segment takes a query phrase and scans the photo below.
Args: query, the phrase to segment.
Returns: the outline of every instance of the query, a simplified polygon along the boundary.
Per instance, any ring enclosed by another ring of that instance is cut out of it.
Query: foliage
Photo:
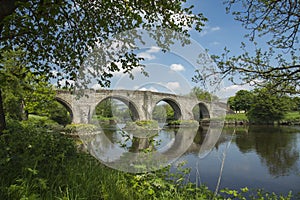
[[[1,58],[0,63],[1,68],[0,73],[1,90],[4,92],[3,97],[4,111],[13,119],[21,120],[23,118],[22,107],[23,92],[27,85],[28,84],[24,83],[27,71],[21,68],[24,64],[20,59],[23,54],[21,51],[8,51],[2,53],[3,58]]]
[[[280,123],[295,123],[295,120],[288,119],[285,115],[289,112],[298,111],[298,97],[293,97],[285,95],[278,93],[273,93],[269,88],[273,86],[269,84],[262,88],[251,91],[241,90],[237,92],[235,96],[229,98],[227,102],[231,109],[238,111],[245,111],[247,116],[242,114],[236,115],[230,114],[226,116],[226,122],[237,121],[242,121],[246,122],[251,121],[251,123],[272,123],[276,121]]]
[[[296,1],[275,1],[247,0],[224,0],[227,7],[227,13],[232,12],[236,20],[240,21],[249,32],[246,36],[250,39],[249,42],[245,41],[241,41],[240,54],[231,54],[230,50],[226,47],[221,55],[213,55],[212,58],[216,63],[219,68],[210,74],[201,75],[201,71],[197,72],[195,79],[200,81],[205,79],[209,76],[216,76],[217,73],[223,78],[227,78],[234,83],[239,84],[243,83],[258,86],[262,86],[268,83],[272,83],[272,90],[283,93],[299,94],[300,90],[300,80],[299,75],[300,71],[299,42],[299,12],[300,4]]]
[[[192,26],[199,31],[204,24],[203,23],[207,19],[200,13],[194,13],[193,6],[187,7],[183,6],[184,1],[176,0],[171,4],[166,1],[128,1],[124,2],[112,1],[88,1],[90,0],[62,1],[53,3],[34,1],[18,1],[14,0],[9,3],[4,2],[5,12],[0,15],[1,31],[0,40],[2,49],[10,49],[16,46],[21,47],[26,53],[23,58],[30,62],[32,66],[25,66],[33,69],[38,73],[48,74],[46,75],[74,80],[78,74],[78,70],[86,56],[97,43],[102,42],[114,35],[132,29],[142,27],[146,28],[155,27],[164,27],[188,35],[187,27],[191,28]],[[124,69],[128,74],[133,67],[138,66],[138,60],[130,52],[125,55],[119,55],[116,49],[117,55],[113,61],[122,63],[122,67],[114,64],[108,66],[106,70],[100,69],[96,69],[99,82],[104,85],[109,84],[107,79],[111,77],[112,72]],[[124,62],[125,59],[132,62]],[[125,37],[132,37],[128,35]]]
[[[65,107],[56,101],[53,101],[48,107],[46,111],[46,113],[49,117],[51,119],[64,126],[71,123],[71,118],[70,114]]]
[[[291,112],[285,113],[284,117],[280,122],[280,124],[291,125],[300,125],[300,112],[298,111],[293,111],[295,112]]]
[[[130,122],[126,122],[126,124],[125,128],[129,130],[158,130],[159,126],[157,121],[155,120],[139,120],[141,121]]]
[[[1,69],[0,72],[1,89],[3,92],[3,102],[5,111],[8,116],[14,119],[21,120],[27,118],[29,113],[37,113],[46,115],[48,106],[54,101],[54,92],[44,76],[35,75],[29,70],[25,68],[26,64],[21,60],[25,53],[20,50],[15,51],[8,51],[2,52],[2,58],[0,62]]]
[[[22,68],[21,72],[31,72],[35,76],[40,76],[48,80],[54,77],[60,87],[62,80],[65,80],[65,87],[69,87],[75,79],[82,75],[82,66],[85,60],[93,51],[94,47],[98,47],[108,39],[117,34],[136,28],[143,28],[153,32],[151,35],[163,49],[167,49],[175,38],[183,44],[190,43],[187,39],[189,36],[188,29],[193,27],[199,32],[207,19],[200,13],[194,13],[193,6],[187,7],[183,4],[185,1],[176,0],[170,4],[168,1],[151,1],[146,0],[138,1],[101,1],[79,0],[69,1],[67,0],[55,2],[30,0],[31,1],[23,1],[14,0],[10,1],[1,1],[0,24],[0,59],[5,57],[4,52],[12,50],[19,49],[24,53],[18,59],[27,65],[20,65]],[[112,48],[110,53],[107,47],[105,51],[107,59],[98,59],[97,54],[94,60],[106,60],[100,65],[95,64],[93,69],[89,71],[92,76],[97,79],[100,86],[109,86],[113,72],[121,71],[132,76],[131,72],[133,68],[140,67],[144,73],[144,68],[139,62],[145,58],[138,57],[132,52],[124,51],[124,47],[135,46],[136,45],[129,42],[135,39],[140,39],[136,31],[131,34],[124,34],[122,39],[124,46],[115,48],[110,45]],[[162,28],[166,28],[181,34],[177,37],[167,37],[162,40],[161,35],[154,32]],[[2,86],[0,89],[0,135],[5,128],[5,116],[2,101]],[[89,77],[84,77],[83,86],[86,86],[91,81]],[[0,66],[0,71],[2,71],[2,66]]]
[[[291,106],[291,110],[294,111],[299,111],[300,113],[300,97],[296,96],[292,98],[290,103],[293,104]]]
[[[193,87],[190,93],[189,92],[189,96],[193,97],[196,96],[198,100],[201,100],[210,102],[214,100],[217,100],[218,98],[218,97],[212,94],[207,91],[204,90],[199,87],[195,87],[197,86]]]
[[[284,115],[283,119],[282,119],[278,122],[281,124],[288,125],[296,124],[300,124],[300,113],[295,111],[293,112],[286,112]],[[227,114],[225,118],[225,119],[227,123],[238,122],[249,122],[248,118],[246,114],[247,113],[237,113],[233,114]]]
[[[64,130],[67,134],[71,134],[88,133],[92,133],[96,131],[97,130],[97,126],[96,126],[92,124],[69,124],[65,126]]]
[[[116,103],[112,100],[114,99],[106,99],[96,106],[95,111],[95,112],[97,116],[101,116],[107,118],[111,118],[115,115],[112,114],[116,112]]]
[[[248,119],[245,113],[237,113],[233,114],[227,114],[225,118],[226,121],[228,122],[237,121],[241,121],[248,122]]]
[[[246,29],[250,30],[250,34],[246,35],[251,39],[249,40],[254,40],[256,36],[260,37],[266,35],[270,35],[272,36],[268,42],[272,46],[274,46],[278,48],[289,49],[297,48],[298,41],[300,17],[299,14],[299,2],[289,1],[264,1],[256,0],[244,1],[246,0],[238,1],[230,1],[226,0],[227,8],[228,12],[232,11],[233,15],[235,15],[235,19],[241,22]],[[240,5],[244,10],[236,10]]]
[[[127,105],[120,101],[112,98],[108,98],[98,104],[95,109],[94,118],[95,119],[102,121],[117,120],[115,121],[121,122],[125,122],[131,119],[133,120],[134,118],[133,114]]]
[[[49,129],[48,131],[50,132],[53,131],[60,131],[63,129],[62,125],[61,125],[57,122],[46,116],[41,116],[29,114],[28,119],[21,122],[22,126],[26,127],[31,126],[36,128]]]
[[[158,122],[163,122],[174,119],[174,111],[172,107],[167,103],[160,105],[156,105],[153,110],[152,114],[152,118],[155,120],[160,121]]]
[[[235,111],[243,111],[247,112],[251,107],[251,105],[253,102],[253,95],[250,91],[244,90],[239,90],[235,95],[234,97],[230,98],[229,97],[228,103],[231,109],[233,109]]]
[[[274,121],[278,121],[282,119],[283,119],[284,115],[288,110],[288,106],[282,97],[277,94],[270,94],[268,88],[261,88],[263,89],[259,89],[255,90],[254,94],[253,103],[248,113],[247,114],[248,117],[250,122],[261,123],[274,123]]]
[[[14,194],[19,193],[21,189],[33,189],[27,185],[28,181],[37,181],[45,189],[46,179],[56,176],[57,171],[63,170],[64,166],[64,160],[71,156],[76,156],[76,149],[72,140],[66,138],[60,134],[55,132],[50,132],[49,126],[45,127],[39,126],[38,128],[35,123],[31,123],[27,122],[26,124],[20,123],[16,121],[9,121],[8,126],[9,129],[1,136],[0,141],[2,147],[0,152],[1,156],[0,168],[1,178],[1,185],[11,185],[9,191]],[[40,175],[38,179],[32,178],[37,172]],[[4,194],[5,188],[1,187],[1,193]],[[24,176],[29,176],[29,180],[21,178]],[[49,163],[52,168],[49,168]],[[38,188],[35,189],[39,192]]]
[[[168,126],[175,126],[186,127],[190,127],[199,126],[199,122],[195,120],[172,120],[168,122]]]
[[[266,192],[261,189],[258,190],[251,193],[251,190],[250,190],[246,187],[242,188],[241,187],[240,191],[236,190],[232,190],[227,188],[221,190],[220,192],[230,197],[228,197],[226,198],[231,199],[248,200],[246,199],[257,200],[263,199],[270,200],[275,200],[279,199],[286,200],[291,200],[293,196],[290,192],[287,196],[279,195],[274,194],[276,193],[272,193]],[[250,192],[250,195],[249,193]]]

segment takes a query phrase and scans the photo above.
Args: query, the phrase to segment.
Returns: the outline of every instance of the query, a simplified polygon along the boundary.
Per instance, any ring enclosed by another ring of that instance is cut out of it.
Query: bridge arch
[[[132,117],[131,115],[133,121],[141,120],[140,119],[140,115],[138,111],[137,107],[134,102],[123,96],[115,95],[110,95],[106,97],[97,102],[93,112],[95,112],[96,107],[102,103],[103,102],[109,99],[113,99],[118,100],[125,104],[128,108],[130,111],[132,115]]]
[[[174,112],[174,119],[177,120],[181,119],[182,117],[182,113],[180,105],[175,99],[169,98],[163,98],[159,100],[154,104],[154,105],[152,109],[152,113],[153,113],[155,106],[159,103],[163,101],[170,105]]]
[[[61,98],[56,96],[55,99],[55,100],[65,107],[67,111],[68,111],[70,115],[71,121],[73,121],[74,113],[73,109],[72,111],[72,106],[69,104],[70,103]]]
[[[197,103],[195,106],[194,105],[192,112],[193,110],[194,119],[198,121],[203,120],[201,119],[206,119],[210,118],[210,115],[209,110],[206,104],[202,102]]]

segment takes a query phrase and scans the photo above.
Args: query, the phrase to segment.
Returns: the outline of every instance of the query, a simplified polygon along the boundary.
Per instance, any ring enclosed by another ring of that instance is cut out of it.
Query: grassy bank
[[[158,171],[141,174],[130,174],[114,170],[105,166],[88,154],[78,151],[73,139],[65,135],[59,134],[59,127],[53,125],[49,126],[52,122],[37,122],[44,119],[35,119],[24,122],[9,122],[9,129],[4,135],[0,136],[0,143],[1,147],[0,154],[0,199],[31,199],[56,199],[60,200],[87,199],[93,200],[98,199],[116,200],[125,199],[179,199],[229,199],[227,198],[244,199],[248,195],[249,191],[246,187],[239,191],[226,189],[221,191],[216,195],[204,186],[196,186],[188,181],[188,172],[185,168],[181,173],[175,174],[171,174],[167,168]],[[255,196],[251,199],[276,199],[280,196],[259,192],[255,192]],[[290,197],[280,198],[283,199],[290,199]]]
[[[237,113],[235,114],[227,114],[225,119],[227,124],[236,124],[234,123],[240,124],[244,124],[249,122],[249,121],[245,113]],[[286,113],[284,117],[280,122],[280,124],[293,125],[293,124],[298,125],[300,124],[300,112],[296,111],[294,112],[290,112]]]

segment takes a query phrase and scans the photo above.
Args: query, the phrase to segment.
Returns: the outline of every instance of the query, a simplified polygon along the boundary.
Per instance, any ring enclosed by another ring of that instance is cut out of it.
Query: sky
[[[226,47],[231,50],[232,55],[238,54],[241,43],[246,40],[244,36],[247,32],[241,25],[241,23],[234,20],[234,17],[230,14],[226,14],[225,5],[223,5],[222,0],[190,0],[187,4],[193,4],[196,12],[201,11],[208,20],[207,24],[200,33],[190,29],[192,44],[188,47],[182,47],[178,44],[171,46],[169,52],[163,53],[160,48],[156,46],[155,42],[152,41],[146,37],[146,44],[140,44],[140,50],[136,51],[137,54],[145,59],[143,63],[146,67],[145,69],[150,76],[146,77],[140,73],[140,70],[136,69],[133,70],[134,80],[130,79],[128,75],[124,75],[122,71],[114,73],[112,80],[111,89],[147,90],[172,93],[180,95],[187,94],[193,87],[197,86],[217,95],[221,98],[227,98],[234,95],[238,90],[245,89],[251,89],[250,85],[234,85],[228,81],[223,81],[221,85],[201,85],[192,81],[192,78],[195,74],[195,69],[200,66],[198,57],[200,52],[204,53],[207,48],[210,54],[220,55]],[[100,86],[95,83],[91,86],[95,89],[100,89]],[[215,67],[215,63],[208,63],[209,67]]]

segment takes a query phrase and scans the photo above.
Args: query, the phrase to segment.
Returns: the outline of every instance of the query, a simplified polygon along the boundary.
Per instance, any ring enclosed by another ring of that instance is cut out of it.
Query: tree
[[[98,117],[99,116],[106,118],[110,118],[114,117],[114,113],[118,112],[116,110],[116,108],[117,106],[113,99],[109,98],[103,101],[99,104],[98,104],[95,109],[95,113]]]
[[[0,62],[0,66],[3,68],[0,70],[0,74],[1,90],[4,90],[3,95],[3,104],[5,105],[5,109],[2,111],[6,113],[13,119],[20,120],[25,116],[23,116],[24,112],[24,104],[23,99],[24,91],[28,86],[25,80],[26,78],[26,72],[23,67],[24,63],[19,59],[24,54],[20,51],[7,51],[2,54],[3,56]]]
[[[250,109],[247,114],[248,117],[250,122],[252,122],[264,124],[272,124],[276,121],[277,121],[281,120],[288,109],[289,104],[288,106],[285,101],[285,100],[279,93],[275,94],[270,93],[270,91],[268,87],[264,87],[266,88],[257,89],[254,91],[253,104],[252,104]]]
[[[158,121],[159,122],[163,122],[173,120],[175,119],[174,112],[173,108],[168,103],[164,102],[164,103],[156,105],[153,110],[152,115],[152,117],[153,119]]]
[[[0,57],[4,50],[19,48],[26,54],[21,58],[29,63],[26,67],[31,70],[33,74],[42,74],[47,76],[47,78],[55,77],[58,81],[64,79],[75,80],[79,73],[79,69],[90,51],[92,50],[95,45],[101,43],[115,34],[135,28],[141,27],[149,29],[153,27],[170,29],[188,36],[188,29],[195,25],[195,29],[200,31],[206,20],[201,13],[194,13],[192,7],[185,7],[181,4],[185,1],[175,0],[171,3],[166,0],[115,1],[83,0],[46,1],[38,0],[20,1],[14,0],[0,0]],[[143,58],[137,58],[133,52],[127,52],[123,54],[116,52],[117,57],[104,69],[100,69],[96,75],[100,84],[106,86],[110,85],[109,78],[112,77],[112,72],[123,70],[129,74],[134,67],[140,67],[139,61]],[[1,87],[0,94],[0,133],[5,127],[5,120],[1,96]],[[116,62],[121,62],[122,66],[115,65]],[[157,41],[162,43],[160,34]],[[127,37],[138,37],[133,35],[127,35]],[[174,38],[167,38],[171,40]]]
[[[152,114],[152,118],[155,120],[157,120],[159,122],[164,122],[167,118],[167,112],[165,106],[166,105],[156,105],[153,110]]]
[[[241,22],[244,27],[251,32],[246,36],[253,40],[257,37],[255,36],[273,35],[268,42],[269,44],[278,48],[289,49],[293,49],[297,48],[299,31],[300,27],[300,17],[299,13],[300,7],[300,2],[292,0],[291,1],[287,1],[269,0],[271,1],[263,0],[225,0],[225,4],[227,5],[227,12],[231,12],[236,17],[235,19]],[[235,7],[244,8],[244,10],[236,10]]]
[[[5,110],[3,111],[11,118],[17,120],[27,119],[27,114],[34,114],[38,113],[44,115],[49,115],[49,106],[54,102],[55,93],[52,89],[52,87],[44,76],[33,75],[30,71],[27,71],[25,67],[23,66],[27,64],[22,62],[21,57],[25,53],[19,50],[17,51],[7,51],[2,54],[2,58],[0,61],[2,68],[0,71],[0,77],[1,87],[3,90],[3,102]]]
[[[293,96],[292,100],[294,107],[291,109],[294,111],[300,111],[300,97],[296,97],[298,96],[294,97]]]
[[[48,114],[49,118],[64,126],[71,123],[71,118],[70,114],[66,108],[58,102],[57,101],[53,101],[48,107],[47,112],[47,116]]]
[[[243,111],[247,112],[250,109],[253,102],[253,96],[252,92],[245,90],[239,90],[234,97],[233,104],[234,109],[235,107],[235,111]]]
[[[236,109],[234,100],[235,96],[232,96],[228,98],[227,103],[228,104],[230,109],[236,112],[237,110]]]
[[[241,46],[241,55],[232,55],[226,47],[222,55],[215,55],[211,58],[217,63],[218,69],[213,74],[220,74],[223,78],[227,77],[235,83],[245,83],[260,86],[271,82],[274,87],[270,88],[276,92],[289,93],[291,94],[300,93],[300,59],[299,55],[300,50],[299,41],[300,17],[299,13],[300,7],[299,1],[282,1],[272,0],[268,1],[262,0],[224,0],[227,7],[227,12],[233,14],[236,20],[242,23],[243,27],[250,31],[246,36],[250,39],[250,43],[243,42]],[[201,74],[199,71],[195,79],[202,80]],[[264,48],[258,45],[265,45],[269,48]],[[236,80],[237,75],[241,78]]]
[[[193,87],[189,95],[192,96],[196,96],[198,100],[210,101],[218,99],[218,97],[212,94],[207,91],[204,90],[199,87],[195,87],[197,86]]]

